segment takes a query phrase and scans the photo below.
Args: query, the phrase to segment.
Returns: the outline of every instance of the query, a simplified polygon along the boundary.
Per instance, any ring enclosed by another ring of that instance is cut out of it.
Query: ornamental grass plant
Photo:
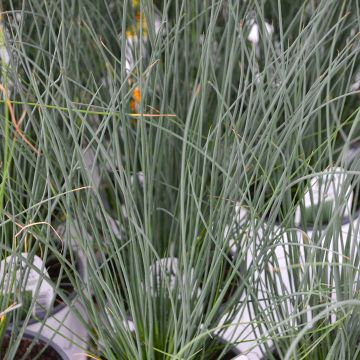
[[[61,287],[61,281],[48,281],[57,297],[71,309],[88,333],[86,341],[73,331],[66,335],[60,326],[54,333],[79,346],[79,356],[108,360],[129,359],[229,359],[241,354],[253,360],[256,353],[263,359],[360,359],[358,324],[359,212],[359,159],[354,150],[359,142],[359,53],[360,7],[357,0],[315,0],[299,1],[277,0],[153,0],[115,0],[41,1],[2,1],[3,36],[1,41],[2,73],[0,171],[1,260],[9,253],[52,252],[60,264],[69,288],[73,289],[80,308],[74,306],[73,297]],[[311,213],[311,220],[294,221],[298,207],[302,207],[312,179],[330,170],[338,169],[345,179],[334,197],[330,215],[324,222],[325,205],[321,202]],[[350,193],[353,201],[346,218],[346,229],[341,209],[348,204]],[[81,254],[83,267],[77,267],[76,254]],[[1,312],[11,304],[2,301]],[[245,215],[239,222],[238,209]]]

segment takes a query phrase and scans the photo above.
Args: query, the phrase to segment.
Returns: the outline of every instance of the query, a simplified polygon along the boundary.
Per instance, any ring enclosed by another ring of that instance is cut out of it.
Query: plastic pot
[[[33,315],[27,323],[26,330],[40,335],[52,341],[52,343],[60,347],[65,354],[71,359],[75,358],[79,360],[87,359],[86,357],[77,354],[83,353],[87,345],[87,332],[85,328],[79,320],[79,316],[86,318],[85,313],[77,299],[76,293],[69,283],[70,280],[66,278],[61,287],[63,291],[69,294],[68,297],[71,307],[62,302],[60,297],[56,296],[51,286],[46,279],[48,276],[55,283],[57,282],[61,266],[56,257],[49,256],[45,261],[45,265],[37,255],[31,256],[32,266],[30,267],[28,262],[25,262],[23,258],[28,258],[29,253],[24,253],[20,256],[10,256],[1,263],[1,267],[2,279],[8,279],[8,266],[16,266],[16,278],[21,279],[21,288],[25,287],[26,292],[30,292],[32,299],[36,298],[36,303],[33,308]],[[81,254],[74,250],[77,271],[82,275],[83,273],[83,263]],[[23,319],[19,318],[16,324],[23,323]],[[9,330],[12,331],[14,324],[9,324]]]
[[[49,315],[44,312],[38,316],[41,319],[46,319],[45,322],[41,321],[33,321],[28,324],[27,329],[33,332],[38,333],[47,338],[52,339],[52,342],[61,348],[67,355],[70,359],[85,360],[87,356],[79,354],[86,352],[84,350],[87,346],[88,336],[87,331],[78,318],[80,314],[83,319],[86,319],[86,313],[78,300],[74,289],[69,296],[69,300],[71,301],[71,306],[69,306],[64,303],[57,304]],[[76,251],[77,259],[77,268],[82,277],[84,273],[84,264],[81,252]]]
[[[256,281],[255,298],[259,299],[258,306],[262,312],[268,312],[273,302],[261,301],[267,297],[269,278],[276,287],[279,295],[284,297],[281,303],[282,312],[288,314],[288,326],[296,326],[296,314],[291,301],[295,289],[292,283],[292,273],[289,254],[291,247],[297,247],[300,257],[300,269],[310,278],[314,277],[313,268],[309,265],[314,262],[313,257],[316,252],[322,251],[328,264],[327,285],[334,287],[334,278],[331,271],[332,264],[341,266],[346,256],[348,262],[351,257],[344,255],[344,249],[337,246],[338,237],[334,239],[328,239],[325,245],[325,228],[319,229],[315,235],[310,227],[305,231],[294,229],[286,231],[278,225],[271,228],[258,229],[255,243],[247,253],[247,269],[254,269],[253,277]],[[259,338],[268,336],[265,328],[261,329],[261,323],[255,323],[256,318],[250,297],[244,296],[240,301],[246,303],[245,310],[239,314],[234,323],[234,329],[228,329],[228,335],[240,342],[237,347],[242,353],[246,355],[248,360],[255,360],[264,359],[263,354],[268,353],[273,346],[273,342],[269,339],[266,344],[258,342]],[[353,221],[349,221],[349,217],[344,219],[337,235],[344,238],[349,249],[358,247],[359,230],[360,226],[358,217]],[[268,258],[263,254],[258,256],[258,251],[264,251],[263,237],[273,238],[266,242],[270,245]],[[312,313],[309,309],[304,315],[309,324],[312,319]],[[334,290],[331,294],[331,302],[337,301],[337,295]],[[331,322],[337,321],[335,313],[331,315]],[[258,262],[265,261],[266,265],[262,265],[257,269]],[[287,319],[283,316],[274,323]],[[272,316],[277,316],[275,309]],[[355,277],[354,285],[358,282]],[[356,262],[352,265],[356,269]],[[231,248],[236,252],[236,247]]]

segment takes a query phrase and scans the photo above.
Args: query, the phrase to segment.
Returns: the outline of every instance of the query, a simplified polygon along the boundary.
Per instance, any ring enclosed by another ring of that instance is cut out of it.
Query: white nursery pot
[[[255,224],[250,224],[246,221],[247,211],[237,205],[234,219],[232,223],[235,224],[235,231],[230,228],[226,229],[225,236],[228,236],[232,255],[241,254],[236,243],[234,237],[250,238],[250,245],[245,243],[246,249],[242,249],[246,258],[246,268],[254,271],[252,277],[257,282],[256,287],[257,294],[250,295],[247,290],[239,300],[244,305],[239,307],[239,313],[224,333],[224,337],[230,341],[237,343],[236,347],[240,351],[241,355],[240,359],[256,360],[263,359],[263,354],[273,348],[273,340],[262,340],[268,336],[268,331],[256,317],[252,301],[252,296],[258,300],[257,309],[262,312],[269,313],[272,302],[267,301],[267,285],[270,278],[273,284],[278,290],[278,296],[283,296],[285,300],[281,302],[281,307],[290,317],[293,312],[291,301],[292,288],[291,284],[291,274],[288,273],[289,267],[288,261],[289,245],[291,238],[298,240],[300,236],[300,232],[295,229],[287,233],[280,225],[275,224],[270,227],[265,223],[262,227],[258,228]],[[260,266],[262,268],[257,268],[258,260],[257,260],[259,248],[264,250],[264,237],[270,238],[266,243],[272,255],[265,259],[261,258],[261,261],[268,261]],[[274,320],[277,322],[284,320],[279,318]],[[225,322],[226,314],[223,319]],[[300,253],[304,252],[300,249]]]
[[[86,330],[80,322],[72,309],[68,306],[65,305],[60,307],[55,307],[54,311],[46,320],[44,324],[41,322],[35,322],[27,326],[27,330],[40,334],[45,338],[51,339],[54,344],[62,349],[69,359],[76,359],[83,360],[87,359],[86,355],[84,354],[86,351],[88,335]],[[85,315],[84,311],[75,297],[72,303],[72,308],[76,308],[81,313]]]
[[[342,215],[336,239],[327,239],[327,243],[323,244],[327,226],[331,226],[331,218],[329,224],[317,229],[315,234],[313,228],[309,226],[301,231],[301,214],[300,207],[296,209],[295,222],[297,228],[286,230],[281,228],[281,225],[273,224],[271,231],[266,231],[266,222],[263,229],[251,229],[246,219],[246,210],[238,205],[235,208],[235,215],[232,223],[234,228],[227,226],[224,236],[229,237],[229,246],[233,256],[239,253],[238,245],[231,235],[235,238],[242,233],[248,233],[250,239],[255,239],[254,233],[256,230],[256,240],[246,251],[247,270],[257,265],[257,259],[256,249],[262,248],[263,237],[274,237],[273,241],[269,240],[265,243],[274,245],[272,259],[269,259],[269,270],[263,266],[259,271],[255,268],[253,278],[258,279],[260,284],[264,284],[263,288],[258,288],[257,299],[263,299],[266,295],[265,271],[268,271],[278,290],[278,295],[286,297],[282,307],[289,315],[289,324],[296,326],[295,320],[291,320],[291,314],[296,315],[290,300],[294,289],[291,283],[292,278],[288,263],[290,246],[297,246],[299,250],[300,260],[299,268],[312,278],[311,255],[312,251],[321,251],[319,247],[324,246],[323,251],[327,252],[326,260],[329,264],[328,286],[334,286],[334,279],[330,277],[332,263],[337,263],[341,266],[346,255],[349,259],[348,254],[344,254],[344,250],[339,244],[339,236],[343,243],[352,249],[354,254],[359,246],[360,231],[359,211],[352,215],[352,209],[353,193],[345,193],[348,200],[346,204],[342,204],[342,208],[335,209],[335,213]],[[258,360],[263,358],[265,351],[265,345],[263,341],[258,341],[259,338],[268,336],[266,330],[261,331],[260,324],[255,322],[255,316],[250,297],[245,294],[238,300],[245,304],[231,326],[225,331],[225,337],[238,342],[237,347],[242,355],[238,359]],[[324,173],[325,177],[332,173],[344,174],[333,181],[329,180],[330,185],[326,194],[328,198],[336,199],[337,194],[345,178],[344,169],[336,168]],[[308,191],[305,195],[305,208],[315,204],[319,199]],[[259,300],[259,306],[262,311],[269,311],[268,302]],[[304,314],[310,324],[312,320],[312,315],[310,310]],[[273,349],[273,342],[269,339],[266,344],[266,350]],[[337,302],[337,297],[335,290],[331,295],[331,302]],[[336,314],[331,316],[332,321],[336,321]],[[316,186],[314,179],[310,186]],[[354,284],[360,279],[357,275]],[[290,241],[292,236],[295,244]],[[339,257],[336,260],[335,254]]]
[[[71,307],[70,307],[63,303],[55,306],[50,314],[46,318],[46,314],[40,315],[39,318],[45,317],[46,321],[30,321],[27,327],[27,331],[31,331],[40,335],[47,339],[51,339],[52,343],[59,347],[67,355],[70,360],[86,360],[87,358],[85,354],[86,352],[88,337],[87,331],[78,318],[80,316],[84,319],[86,319],[86,313],[77,299],[75,291],[70,295],[71,301]],[[84,265],[82,255],[77,251],[79,265],[78,270],[81,275],[84,271]],[[77,316],[73,310],[76,309],[79,313]]]
[[[53,344],[57,345],[67,355],[69,359],[84,360],[88,341],[88,335],[86,329],[79,319],[86,320],[86,313],[81,306],[74,289],[69,289],[73,292],[68,296],[71,306],[68,306],[64,303],[56,303],[55,293],[52,287],[46,279],[50,277],[47,269],[55,268],[51,266],[58,264],[55,259],[53,264],[45,264],[38,256],[34,255],[28,260],[32,262],[31,266],[22,259],[28,258],[28,253],[10,255],[0,263],[0,278],[5,280],[7,284],[13,272],[9,272],[15,265],[18,288],[20,283],[22,289],[32,292],[32,298],[37,300],[33,310],[33,316],[27,324],[26,331],[31,331],[42,336],[47,339],[51,340]],[[71,225],[69,235],[73,255],[77,262],[73,265],[82,279],[86,270],[84,258],[82,253],[76,245],[77,234]],[[60,225],[56,232],[61,234]],[[14,326],[10,324],[10,329]]]
[[[267,286],[265,281],[266,277],[271,277],[278,290],[278,296],[283,296],[286,298],[281,303],[283,309],[289,316],[288,325],[297,327],[294,309],[290,300],[292,295],[295,290],[292,284],[291,272],[288,265],[290,247],[297,246],[299,250],[300,260],[299,268],[311,278],[313,275],[313,269],[311,265],[311,255],[312,251],[319,251],[320,244],[316,247],[313,241],[314,238],[311,229],[304,231],[297,229],[293,229],[285,231],[279,227],[274,227],[273,230],[259,229],[257,233],[255,249],[250,248],[246,255],[248,269],[256,265],[256,251],[257,245],[260,249],[264,236],[275,238],[266,242],[274,245],[273,249],[274,253],[269,260],[268,265],[268,269],[264,266],[258,271],[255,266],[253,278],[264,284],[263,288],[258,287],[257,299],[259,299],[258,309],[263,312],[269,312],[269,302],[260,300],[267,296],[266,291]],[[244,294],[240,301],[244,303],[244,307],[233,322],[233,325],[229,327],[225,333],[225,337],[231,341],[238,342],[237,347],[244,356],[249,360],[257,360],[262,359],[265,352],[265,348],[273,350],[274,344],[272,340],[268,340],[265,345],[262,340],[257,340],[267,336],[267,332],[265,328],[261,331],[261,323],[255,323],[256,319],[250,297]],[[354,222],[344,219],[341,229],[341,235],[345,241],[350,242],[350,248],[357,248],[359,245],[360,224],[358,218]],[[335,253],[333,250],[336,239],[331,239],[331,243],[326,247],[329,249],[326,261],[329,261],[329,268],[328,286],[334,286],[334,279],[330,275],[332,262],[342,264],[343,262],[343,249],[337,249],[338,259],[334,259]],[[310,310],[304,313],[304,315],[310,325],[313,317]],[[331,294],[331,302],[337,302],[337,296],[335,290]],[[336,315],[332,313],[331,318],[332,322],[336,322]],[[286,320],[285,317],[274,321],[274,326],[282,320]],[[253,230],[249,229],[250,237]],[[359,277],[353,282],[356,284]]]
[[[355,261],[357,256],[357,250],[359,246],[359,209],[354,214],[353,207],[354,197],[350,187],[346,189],[345,181],[347,176],[344,169],[338,167],[336,168],[331,168],[319,175],[315,176],[311,181],[310,187],[305,194],[303,201],[303,208],[311,208],[312,205],[332,201],[331,216],[328,222],[316,227],[308,226],[304,231],[307,236],[307,241],[309,245],[317,246],[319,248],[313,250],[314,254],[323,252],[325,261],[328,262],[328,274],[327,285],[335,289],[335,280],[332,274],[332,270],[336,269],[341,271],[345,258],[348,266],[353,265],[355,269],[358,265]],[[304,211],[301,212],[300,206],[297,208],[295,221],[297,226],[301,227],[301,217]],[[341,203],[339,207],[335,201],[340,193],[346,195],[346,203]],[[337,302],[338,295],[335,290],[331,292],[331,302]],[[319,177],[327,186],[319,191]],[[330,239],[327,235],[328,231],[330,233],[334,232],[334,236]],[[354,282],[354,288],[359,278],[357,273]],[[333,313],[331,317],[334,322],[337,317]],[[316,195],[310,199],[310,192]],[[345,249],[351,253],[345,253]],[[342,293],[340,298],[344,299]],[[309,270],[311,277],[311,267]]]
[[[241,360],[258,360],[262,359],[265,349],[264,345],[258,344],[258,339],[262,336],[266,335],[260,329],[257,324],[254,329],[252,325],[252,321],[254,321],[255,315],[251,307],[246,306],[236,317],[233,322],[222,334],[223,338],[231,342],[237,343],[235,346],[238,351],[240,352],[241,356],[235,358]],[[271,347],[272,343],[269,344]]]
[[[345,219],[349,218],[352,210],[353,194],[350,187],[345,189],[347,177],[345,169],[338,167],[334,168],[330,168],[319,174],[313,176],[301,202],[301,206],[297,206],[295,214],[295,223],[298,227],[302,227],[302,218],[308,216],[312,217],[310,221],[315,221],[318,216],[318,214],[322,212],[325,217],[323,225],[325,227],[327,222],[331,222],[331,217],[336,216],[341,217]],[[339,195],[345,193],[346,203],[337,204]],[[312,227],[309,223],[308,227]]]
[[[240,307],[239,312],[230,326],[227,326],[225,331],[221,331],[222,336],[228,341],[236,343],[236,347],[241,355],[235,359],[244,360],[261,360],[267,346],[269,349],[273,344],[271,340],[267,341],[266,344],[258,342],[259,338],[267,335],[266,330],[261,328],[260,322],[255,323],[256,317],[251,301],[250,294],[249,296],[246,290],[238,301],[244,305]],[[234,228],[227,227],[224,235],[229,237],[229,246],[231,250],[231,255],[235,256],[240,253],[238,246],[234,238],[242,234],[244,239],[246,233],[250,239],[256,239],[255,243],[245,250],[246,264],[247,269],[256,266],[257,249],[260,247],[264,235],[265,229],[253,229],[246,221],[247,213],[245,209],[237,205],[235,208],[235,215],[232,224]],[[265,271],[259,271],[254,268],[253,278],[259,280],[261,283],[265,283]],[[279,246],[275,250],[281,262],[285,260],[283,249]],[[264,297],[263,289],[260,287],[257,291],[258,293],[257,298],[261,301]],[[266,311],[267,303],[263,300],[263,310]],[[226,319],[226,314],[220,322],[221,325]]]
[[[359,212],[357,212],[352,221],[348,218],[343,219],[343,221],[335,236],[330,239],[326,236],[326,229],[322,229],[316,231],[311,228],[307,229],[306,234],[307,235],[309,244],[317,245],[319,248],[313,250],[313,252],[322,252],[325,256],[325,260],[328,264],[327,281],[326,285],[332,288],[329,304],[337,302],[339,300],[352,299],[354,294],[358,291],[359,273],[356,269],[358,268],[359,264],[356,260],[360,243],[360,229]],[[336,281],[334,277],[334,270],[342,271],[352,268],[356,270],[352,284],[353,288],[348,290],[351,294],[346,293],[346,289],[340,290],[341,294],[337,294],[337,288],[335,287]],[[330,315],[331,322],[336,322],[336,315],[335,312]],[[308,273],[311,278],[313,271],[312,266],[308,266]],[[308,316],[308,322],[312,318]],[[311,259],[306,261],[309,263]],[[304,262],[306,260],[304,256]]]
[[[81,313],[83,318],[86,319],[85,313],[77,300],[75,291],[69,296],[71,299],[71,308],[63,303],[55,305],[55,300],[53,300],[56,295],[52,287],[46,279],[49,275],[45,265],[39,257],[35,255],[31,260],[32,264],[31,268],[22,258],[28,258],[28,253],[21,254],[9,256],[1,262],[0,270],[1,278],[4,282],[4,288],[8,288],[9,280],[15,275],[15,279],[25,279],[21,281],[17,280],[12,284],[17,284],[14,289],[23,289],[32,294],[32,299],[37,299],[36,303],[32,309],[33,317],[28,323],[26,327],[26,332],[31,332],[42,336],[46,343],[50,341],[52,345],[56,346],[66,355],[64,359],[75,359],[85,360],[86,356],[82,354],[87,345],[87,332],[74,313],[75,308]],[[82,275],[82,260],[78,255],[78,270]],[[9,272],[9,269],[14,269],[14,265],[17,272]],[[9,331],[13,328],[14,324],[10,324]]]

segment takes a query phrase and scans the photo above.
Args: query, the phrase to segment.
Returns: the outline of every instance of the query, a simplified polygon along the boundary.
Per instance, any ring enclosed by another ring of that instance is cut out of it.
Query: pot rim
[[[350,223],[350,218],[354,222],[359,220],[360,218],[360,205],[353,213],[348,216],[346,216],[342,217],[342,218],[341,227]],[[301,224],[294,224],[294,229],[297,228],[295,229],[306,231],[310,231],[314,229],[314,225],[308,225],[304,230],[301,226]],[[329,223],[323,225],[316,228],[317,231],[321,231],[325,229],[329,224]],[[282,223],[277,220],[275,220],[273,224],[277,226],[282,226]],[[266,216],[264,219],[264,223],[268,223],[269,217],[270,216]]]
[[[352,219],[353,222],[359,220],[360,214],[360,208],[358,208],[354,213],[353,215],[345,216],[342,218],[341,227],[350,223],[350,219]],[[316,228],[316,230],[324,230],[329,224],[330,223],[326,224]],[[310,225],[306,227],[306,231],[312,230],[314,229],[314,225]],[[301,230],[302,230],[301,225],[300,227],[297,223],[296,227]]]

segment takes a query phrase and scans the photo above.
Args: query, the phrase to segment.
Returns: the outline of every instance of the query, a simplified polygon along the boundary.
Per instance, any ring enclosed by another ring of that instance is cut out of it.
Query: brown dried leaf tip
[[[30,142],[20,130],[20,126],[24,119],[26,114],[26,111],[24,110],[19,120],[20,121],[17,121],[11,101],[9,99],[7,91],[1,83],[0,85],[0,91],[4,94],[6,106],[7,106],[9,111],[12,123],[15,129],[16,134],[31,148],[31,150],[38,154],[40,153],[38,149]]]

